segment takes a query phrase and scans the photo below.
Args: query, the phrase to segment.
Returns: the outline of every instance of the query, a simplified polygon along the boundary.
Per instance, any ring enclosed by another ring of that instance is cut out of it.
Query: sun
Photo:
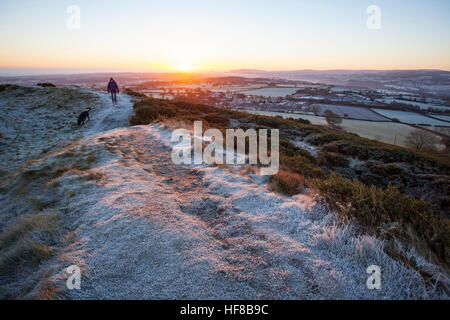
[[[175,69],[182,72],[188,72],[193,70],[194,68],[193,66],[187,63],[182,63],[180,64],[175,66],[174,69]]]

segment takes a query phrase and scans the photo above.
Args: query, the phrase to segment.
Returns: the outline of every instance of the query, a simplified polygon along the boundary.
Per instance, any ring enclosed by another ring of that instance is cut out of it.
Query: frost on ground
[[[271,192],[255,174],[243,174],[249,168],[181,166],[173,164],[170,158],[170,128],[160,125],[126,127],[126,121],[131,109],[131,100],[126,96],[120,96],[118,106],[113,106],[105,93],[91,92],[98,97],[99,105],[87,126],[80,129],[80,136],[68,144],[25,164],[8,176],[0,191],[0,213],[2,217],[0,241],[0,294],[1,298],[136,299],[374,299],[447,298],[426,285],[419,274],[391,259],[383,251],[383,243],[375,238],[362,235],[350,224],[342,223],[310,193],[288,198]],[[74,264],[82,268],[81,290],[67,290],[66,285],[67,274],[65,268]],[[382,273],[382,290],[368,290],[366,268],[373,264],[380,266]],[[423,268],[434,268],[422,261]]]

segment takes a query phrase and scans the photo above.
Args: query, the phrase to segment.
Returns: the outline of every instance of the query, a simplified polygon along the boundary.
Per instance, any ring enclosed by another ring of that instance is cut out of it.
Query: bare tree
[[[342,123],[342,119],[336,114],[330,110],[326,109],[328,110],[325,110],[324,114],[326,118],[327,123],[332,126],[335,127]]]
[[[437,146],[440,142],[439,137],[427,131],[417,128],[409,133],[406,138],[405,142],[407,146],[417,151],[423,151],[434,152],[437,150]]]

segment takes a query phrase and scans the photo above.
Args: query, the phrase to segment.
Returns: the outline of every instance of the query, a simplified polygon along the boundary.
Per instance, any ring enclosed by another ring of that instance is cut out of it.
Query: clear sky
[[[166,0],[69,0],[0,0],[0,70],[7,70],[86,71],[127,71],[226,70],[242,68],[273,70],[318,69],[439,69],[450,70],[450,0],[445,0],[338,0],[279,0],[275,1],[254,0],[199,1],[193,0],[178,1]],[[366,23],[368,16],[366,10],[369,5],[377,5],[381,10],[381,28],[377,30],[368,30]],[[70,30],[67,26],[68,15],[66,11],[69,5],[78,5],[81,10],[80,29]]]

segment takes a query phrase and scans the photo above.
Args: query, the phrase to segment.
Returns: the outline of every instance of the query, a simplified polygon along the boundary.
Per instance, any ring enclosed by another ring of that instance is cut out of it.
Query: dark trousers
[[[112,102],[117,102],[117,99],[116,92],[111,92]]]

